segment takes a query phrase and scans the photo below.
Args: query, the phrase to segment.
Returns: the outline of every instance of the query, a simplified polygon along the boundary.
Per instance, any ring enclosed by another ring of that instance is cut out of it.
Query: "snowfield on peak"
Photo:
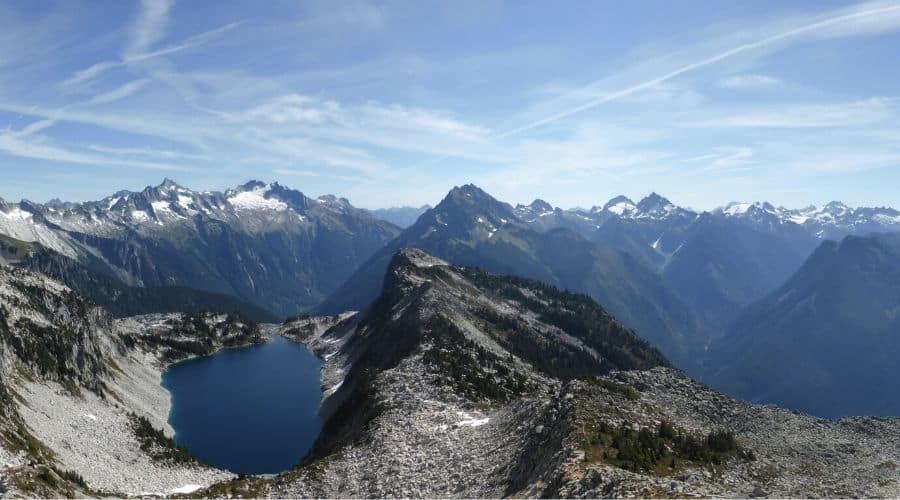
[[[271,190],[271,186],[267,185],[261,187],[257,187],[249,191],[240,192],[227,198],[230,204],[238,209],[247,210],[270,210],[283,211],[288,209],[288,205],[282,201],[272,197],[265,197]]]
[[[619,216],[630,215],[637,210],[636,206],[630,203],[626,202],[620,202],[608,207],[606,210]]]

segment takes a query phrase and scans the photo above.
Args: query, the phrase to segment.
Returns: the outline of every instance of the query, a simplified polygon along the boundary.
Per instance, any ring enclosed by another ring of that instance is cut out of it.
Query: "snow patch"
[[[750,203],[734,203],[731,204],[723,210],[723,213],[730,216],[736,216],[746,214],[754,205]]]
[[[612,213],[618,216],[622,216],[628,213],[634,212],[637,208],[636,206],[628,202],[622,201],[608,207],[607,210]]]
[[[479,427],[488,423],[490,419],[489,417],[481,418],[477,418],[470,414],[466,412],[462,411],[456,411],[457,415],[463,419],[453,424],[456,426],[461,427],[465,426],[470,427]]]
[[[27,211],[22,210],[17,207],[15,207],[7,213],[0,211],[0,215],[8,219],[15,220],[32,222],[33,214]]]
[[[324,391],[323,396],[327,397],[332,395],[342,386],[343,382],[344,381],[341,381]]]
[[[891,216],[884,214],[878,214],[873,217],[878,222],[884,224],[900,224],[900,215],[895,216]]]
[[[202,485],[192,484],[186,484],[186,485],[170,490],[170,493],[175,494],[189,494],[195,492],[203,487]]]
[[[251,210],[270,210],[283,211],[288,209],[288,205],[280,200],[272,198],[266,198],[265,196],[271,189],[268,185],[251,190],[238,193],[227,199],[236,209]]]
[[[156,212],[172,212],[168,202],[162,201],[155,201],[150,203],[155,213]]]
[[[192,203],[192,198],[188,196],[180,195],[177,196],[177,201],[178,205],[186,210],[190,208],[190,204]]]
[[[144,211],[138,210],[132,210],[131,213],[131,217],[135,220],[141,222],[149,221],[150,217],[148,213]]]

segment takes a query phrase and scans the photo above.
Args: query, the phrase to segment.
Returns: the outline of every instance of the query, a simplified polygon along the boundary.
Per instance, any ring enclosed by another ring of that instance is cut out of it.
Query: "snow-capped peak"
[[[782,207],[777,208],[769,202],[758,202],[732,202],[724,207],[715,210],[715,212],[721,213],[727,216],[735,217],[756,215],[761,214],[770,214],[781,217],[795,213]]]
[[[847,234],[855,234],[873,231],[896,230],[900,225],[900,212],[890,208],[853,208],[841,202],[833,201],[820,208],[813,205],[800,209],[790,209],[782,207],[776,207],[767,202],[741,203],[734,202],[713,211],[725,216],[745,219],[760,223],[792,223],[803,226],[819,238],[839,238]]]
[[[322,195],[315,199],[317,203],[332,207],[332,208],[341,209],[347,208],[351,206],[349,201],[345,198],[334,196],[336,195]]]
[[[629,217],[634,215],[637,211],[637,207],[633,201],[625,196],[621,195],[610,200],[604,205],[603,210],[614,214],[620,217]]]
[[[637,205],[639,213],[650,216],[662,216],[675,210],[677,208],[670,201],[654,192],[649,195],[640,201]]]
[[[845,215],[852,210],[849,206],[839,201],[832,201],[825,205],[819,212],[829,214],[835,217],[839,217]]]
[[[732,216],[738,216],[747,214],[754,206],[758,205],[757,203],[737,202],[732,202],[727,205],[721,210],[725,215]]]
[[[520,204],[515,207],[515,213],[520,217],[524,219],[533,221],[541,217],[552,215],[555,211],[554,207],[544,200],[539,199],[535,199],[530,205],[524,205]]]
[[[595,207],[591,210],[592,213],[605,212],[615,215],[617,217],[627,219],[664,219],[675,213],[683,212],[683,210],[673,204],[667,199],[655,193],[651,193],[636,204],[629,198],[625,196],[618,196],[612,199],[604,205],[602,209]]]
[[[252,181],[245,184],[236,190],[230,190],[226,194],[228,202],[237,210],[268,210],[283,211],[288,209],[288,205],[284,202],[277,198],[269,196],[272,189],[272,185],[263,183],[258,181]]]
[[[184,189],[173,180],[167,177],[165,177],[161,184],[156,187],[157,190],[161,192],[168,192],[173,190]]]

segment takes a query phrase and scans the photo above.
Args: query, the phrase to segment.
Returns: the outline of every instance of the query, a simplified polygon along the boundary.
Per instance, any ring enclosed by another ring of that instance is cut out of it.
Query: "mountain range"
[[[539,229],[522,211],[495,199],[476,186],[468,185],[453,189],[441,203],[423,214],[415,224],[404,231],[357,270],[350,279],[319,306],[318,312],[329,314],[366,308],[380,292],[384,275],[394,253],[403,248],[412,247],[421,249],[455,264],[478,267],[487,271],[530,278],[589,295],[603,304],[623,323],[633,328],[677,362],[686,358],[686,345],[690,340],[689,335],[699,328],[690,310],[643,260],[624,251],[591,242],[568,228]]]
[[[800,389],[787,389],[783,381],[746,373],[772,353],[761,347],[792,349],[783,359],[803,354],[800,343],[781,343],[779,339],[806,335],[831,318],[821,312],[800,319],[799,309],[772,303],[772,294],[812,273],[827,273],[828,266],[815,264],[835,238],[900,231],[900,212],[889,208],[852,208],[835,201],[821,208],[788,209],[763,202],[737,203],[702,213],[676,205],[655,192],[636,202],[622,195],[589,209],[560,209],[540,200],[514,206],[498,200],[472,184],[453,188],[437,206],[370,211],[354,208],[347,200],[329,195],[313,199],[277,183],[250,182],[223,192],[192,191],[166,179],[162,184],[136,192],[122,191],[96,202],[7,203],[0,200],[0,257],[16,266],[49,274],[119,317],[154,312],[226,310],[260,322],[313,311],[327,315],[367,309],[379,295],[394,254],[405,248],[420,248],[448,262],[500,274],[527,278],[592,297],[620,322],[656,347],[676,366],[716,386],[755,401],[774,402],[827,415],[891,412],[887,403],[871,406],[835,400],[834,407],[812,406]],[[867,283],[851,282],[848,272],[830,286],[878,290],[877,276],[892,276],[888,262],[854,262],[865,254],[845,254],[846,266],[873,266],[880,270],[855,277]],[[869,338],[871,314],[866,321],[840,323],[849,337]],[[403,229],[378,217],[404,216],[404,224],[421,210],[415,222]],[[850,299],[843,304],[856,319],[866,310]],[[827,379],[823,367],[809,365],[819,381]],[[772,327],[787,321],[802,332]],[[752,352],[733,347],[754,345]],[[844,373],[831,369],[827,377]]]
[[[167,179],[162,184],[137,192],[121,191],[100,201],[81,203],[52,202],[44,205],[23,201],[14,205],[0,201],[0,234],[35,243],[82,263],[91,262],[127,285],[146,287],[181,286],[231,295],[283,317],[303,312],[338,287],[360,264],[400,232],[396,226],[377,219],[341,198],[324,196],[314,199],[275,183],[250,182],[224,192],[191,191]]]
[[[797,212],[762,203],[734,205],[702,214],[677,206],[655,193],[636,203],[622,196],[589,210],[561,210],[541,200],[515,207],[499,201],[472,185],[454,188],[444,200],[377,253],[316,309],[324,313],[363,308],[376,296],[391,254],[403,247],[418,247],[457,264],[476,266],[495,272],[528,277],[588,294],[610,309],[614,315],[664,351],[679,366],[699,375],[696,363],[703,358],[710,343],[723,335],[742,310],[783,283],[801,266],[809,254],[829,235],[874,229],[889,231],[900,229],[893,209],[836,209],[837,204],[830,204],[828,210],[805,209],[807,219],[799,220]]]
[[[765,202],[735,203],[710,211],[700,212],[677,206],[658,194],[653,193],[636,203],[624,196],[615,197],[605,204],[586,210],[561,210],[538,199],[530,205],[518,205],[517,210],[524,218],[543,230],[559,227],[568,227],[590,240],[620,249],[643,258],[664,277],[666,283],[693,307],[713,338],[720,334],[742,309],[783,283],[798,268],[821,241],[856,234],[900,231],[900,212],[890,208],[851,208],[839,202],[831,202],[821,209],[812,207],[796,210],[777,207]]]

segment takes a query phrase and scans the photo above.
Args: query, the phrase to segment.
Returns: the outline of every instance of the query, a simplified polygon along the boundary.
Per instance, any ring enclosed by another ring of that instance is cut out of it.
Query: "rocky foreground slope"
[[[111,495],[116,496],[162,495],[190,491],[233,477],[230,473],[201,465],[168,438],[174,433],[167,423],[171,397],[160,385],[162,372],[170,363],[191,356],[209,354],[222,347],[266,341],[259,328],[227,315],[158,314],[115,320],[106,311],[91,304],[60,283],[41,275],[0,265],[0,496],[42,497]]]
[[[450,264],[417,250],[402,250],[392,260],[380,299],[365,312],[327,317],[305,317],[261,329],[224,315],[156,315],[114,320],[55,281],[20,270],[0,268],[2,383],[0,387],[0,489],[9,496],[111,495],[124,496],[303,497],[445,497],[754,496],[895,497],[900,495],[900,420],[879,418],[824,420],[771,407],[749,405],[715,392],[670,367],[666,358],[588,298],[524,279],[501,277]],[[274,476],[240,477],[203,466],[166,438],[169,397],[159,385],[161,370],[174,360],[264,340],[273,332],[303,343],[324,360],[322,371],[324,431],[308,457],[296,469]]]
[[[770,407],[748,405],[717,393],[668,367],[664,359],[589,300],[526,280],[502,278],[449,264],[417,250],[404,250],[394,257],[381,298],[369,311],[343,318],[303,318],[282,326],[281,333],[305,342],[326,361],[323,367],[325,430],[310,456],[299,468],[273,478],[239,478],[198,493],[217,496],[332,497],[464,497],[733,496],[897,496],[900,492],[900,420],[872,418],[823,420]]]

